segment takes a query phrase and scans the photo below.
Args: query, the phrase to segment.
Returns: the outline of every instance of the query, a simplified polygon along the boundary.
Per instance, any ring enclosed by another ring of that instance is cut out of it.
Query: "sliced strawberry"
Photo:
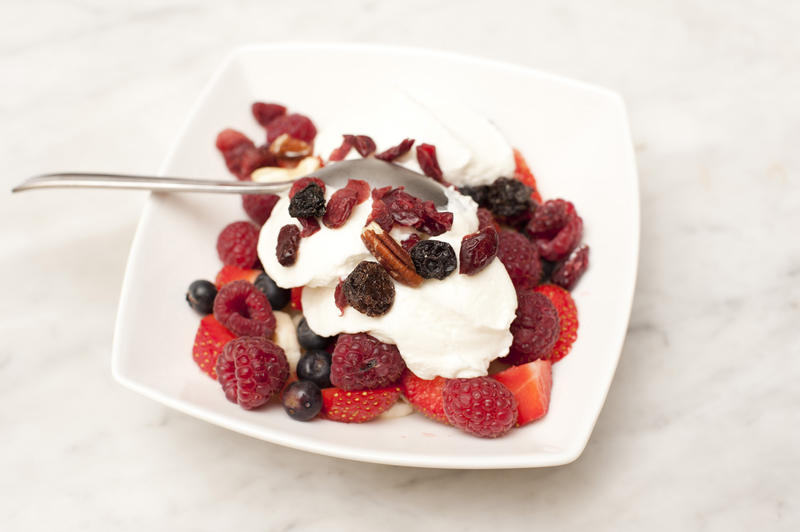
[[[213,315],[207,315],[201,321],[196,334],[192,352],[193,358],[202,371],[212,378],[216,380],[217,376],[215,368],[218,356],[229,341],[236,337],[219,323]]]
[[[570,294],[570,292],[554,284],[545,284],[534,287],[534,291],[542,293],[550,299],[558,312],[560,324],[560,329],[559,336],[554,346],[549,360],[554,363],[562,359],[570,352],[572,345],[577,338],[577,333],[579,324],[576,305]]]
[[[552,366],[550,361],[541,359],[518,366],[514,366],[492,376],[507,387],[518,401],[518,411],[517,426],[521,426],[541,418],[548,412],[552,383]]]
[[[337,388],[323,388],[322,393],[323,401],[322,414],[328,419],[335,421],[347,423],[360,423],[372,420],[391,407],[396,402],[400,395],[400,387],[394,386],[372,390],[346,391]]]
[[[293,309],[302,312],[302,304],[301,300],[303,287],[296,287],[291,289],[290,296],[290,304]]]
[[[250,269],[243,269],[235,266],[225,265],[218,273],[215,279],[215,284],[217,289],[231,282],[238,280],[244,280],[253,283],[261,272],[260,270]]]
[[[536,180],[527,163],[519,150],[515,149],[513,151],[516,168],[515,167],[514,178],[520,181],[524,184],[532,188],[533,191],[531,195],[532,199],[541,205],[542,201],[542,198],[538,190]]]
[[[442,423],[449,424],[444,411],[442,390],[447,380],[442,377],[437,377],[432,380],[425,380],[420,378],[408,369],[406,369],[401,377],[399,384],[403,394],[414,407],[426,416],[434,420]]]

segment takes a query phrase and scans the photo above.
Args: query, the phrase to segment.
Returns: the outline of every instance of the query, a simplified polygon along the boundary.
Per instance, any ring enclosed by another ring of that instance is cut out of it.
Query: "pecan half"
[[[413,287],[417,287],[423,282],[423,278],[417,274],[412,260],[409,254],[390,234],[386,232],[375,222],[371,222],[362,230],[361,238],[368,250],[387,271],[392,278],[401,283]]]
[[[311,155],[312,151],[312,146],[308,143],[290,136],[287,132],[278,137],[270,144],[269,151],[273,154],[282,159],[299,159]]]

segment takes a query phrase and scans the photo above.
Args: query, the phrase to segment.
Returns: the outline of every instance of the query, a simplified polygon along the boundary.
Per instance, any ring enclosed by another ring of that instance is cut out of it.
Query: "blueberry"
[[[213,310],[213,306],[214,300],[217,294],[217,290],[214,284],[206,280],[197,280],[191,283],[186,294],[186,299],[189,304],[189,306],[201,314],[210,314]]]
[[[283,406],[288,415],[292,418],[299,421],[307,421],[315,417],[320,411],[322,407],[322,396],[320,388],[314,382],[303,380],[293,382],[289,385],[283,394],[282,399]]]
[[[296,370],[299,379],[313,382],[321,388],[331,387],[330,375],[331,365],[331,354],[323,350],[309,350],[299,359]]]
[[[308,350],[319,349],[323,349],[329,345],[331,338],[329,337],[324,337],[317,334],[308,326],[305,316],[298,325],[297,332],[298,341],[302,347]]]
[[[265,273],[260,273],[253,284],[268,298],[268,299],[273,310],[281,310],[289,303],[291,291],[280,287]]]

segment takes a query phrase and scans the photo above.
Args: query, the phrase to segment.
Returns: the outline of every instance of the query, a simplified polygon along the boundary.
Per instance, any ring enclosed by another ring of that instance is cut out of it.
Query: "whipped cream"
[[[376,143],[379,152],[397,144],[405,138],[415,138],[415,148],[394,162],[422,174],[416,158],[416,146],[424,142],[436,146],[438,161],[446,180],[456,186],[489,184],[499,177],[512,175],[515,168],[512,148],[496,127],[477,113],[448,99],[415,95],[387,88],[370,89],[348,91],[339,104],[335,113],[327,117],[326,123],[338,124],[336,129],[326,128],[320,131],[315,141],[315,151],[326,159],[341,143],[343,133],[369,135]],[[360,158],[354,148],[346,158]],[[371,112],[362,112],[367,107]]]
[[[278,232],[283,225],[298,223],[288,215],[289,199],[284,195],[275,206],[271,216],[262,229],[258,249],[265,270],[279,286],[287,288],[304,285],[302,300],[304,314],[312,331],[325,336],[347,333],[367,332],[384,342],[396,344],[408,367],[421,378],[430,379],[439,376],[450,378],[486,375],[489,363],[494,359],[507,354],[513,338],[508,328],[515,317],[517,300],[513,285],[502,263],[496,258],[483,271],[471,276],[459,274],[457,270],[443,280],[428,279],[418,289],[395,283],[396,294],[392,308],[384,316],[369,317],[348,306],[341,315],[334,301],[335,286],[362,260],[375,260],[361,242],[360,233],[372,208],[371,197],[359,205],[340,229],[329,229],[323,225],[317,233],[301,240],[296,263],[288,268],[278,264],[275,252]],[[450,243],[458,255],[462,237],[478,230],[477,205],[469,198],[451,189],[447,191],[448,201],[447,210],[453,213],[453,224],[451,230],[434,238]],[[407,228],[395,228],[391,234],[400,240],[411,231]],[[336,190],[327,186],[326,198]]]

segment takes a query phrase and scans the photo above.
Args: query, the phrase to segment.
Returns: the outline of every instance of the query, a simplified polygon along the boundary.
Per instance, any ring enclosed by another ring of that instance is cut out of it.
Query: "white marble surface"
[[[61,2],[6,0],[0,4],[0,183],[5,190],[29,174],[64,169],[152,172],[157,168],[204,82],[230,48],[252,41],[311,40],[378,42],[440,48],[507,60],[611,87],[621,92],[628,102],[641,176],[642,232],[640,275],[629,334],[614,384],[587,450],[577,463],[553,469],[502,471],[437,471],[354,463],[293,451],[241,436],[171,411],[114,384],[109,369],[111,334],[126,255],[145,195],[111,192],[0,194],[0,279],[0,530],[407,530],[422,527],[440,530],[533,529],[550,530],[797,530],[800,526],[800,238],[800,38],[800,6],[792,2],[540,2],[451,2],[350,0],[342,2],[193,2],[77,0]]]

